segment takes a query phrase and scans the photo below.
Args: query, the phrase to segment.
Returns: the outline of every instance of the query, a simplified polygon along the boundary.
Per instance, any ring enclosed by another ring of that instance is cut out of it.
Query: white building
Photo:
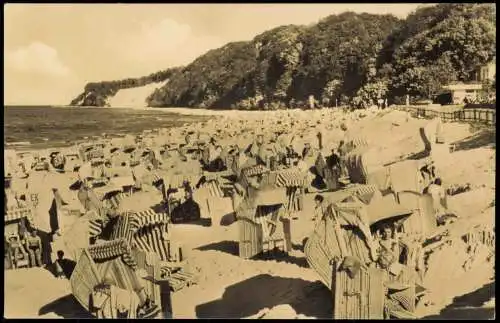
[[[478,68],[474,74],[472,81],[469,83],[457,83],[449,84],[443,87],[445,89],[451,91],[452,103],[455,104],[460,104],[464,102],[465,98],[469,100],[476,100],[479,94],[483,87],[483,82],[488,81],[492,82],[495,78],[496,74],[496,62],[495,60],[485,65]]]

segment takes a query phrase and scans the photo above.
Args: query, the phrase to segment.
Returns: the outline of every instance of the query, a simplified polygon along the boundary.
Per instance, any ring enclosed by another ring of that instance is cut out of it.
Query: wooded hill
[[[408,93],[415,99],[428,98],[437,93],[443,84],[455,81],[468,81],[476,69],[496,58],[496,12],[493,4],[443,4],[420,8],[403,20],[390,15],[357,14],[350,12],[329,16],[310,27],[290,25],[283,26],[264,32],[248,42],[234,42],[208,52],[186,66],[168,69],[142,78],[87,84],[84,91],[72,104],[103,106],[108,98],[121,89],[142,86],[150,83],[169,80],[165,85],[151,93],[147,100],[147,105],[155,107],[168,107],[175,106],[220,109],[279,109],[305,106],[309,95],[313,95],[318,102],[325,106],[333,106],[337,103],[358,106],[381,97],[395,103]]]

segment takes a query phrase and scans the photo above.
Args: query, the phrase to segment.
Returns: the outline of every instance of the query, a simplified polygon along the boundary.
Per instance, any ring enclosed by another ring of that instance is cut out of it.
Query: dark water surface
[[[6,106],[4,110],[4,143],[6,148],[20,147],[41,148],[72,145],[75,140],[104,134],[115,135],[128,133],[135,134],[147,129],[175,127],[188,123],[208,120],[208,116],[187,116],[165,111],[168,109],[160,109],[142,110],[115,108],[89,108],[67,107],[33,106],[26,107],[18,106]]]

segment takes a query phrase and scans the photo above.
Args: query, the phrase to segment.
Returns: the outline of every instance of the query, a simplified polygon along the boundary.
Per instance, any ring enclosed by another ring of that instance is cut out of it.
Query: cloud
[[[66,76],[70,74],[70,70],[59,58],[57,50],[41,42],[33,42],[29,45],[25,47],[5,52],[5,59],[6,67],[8,67],[18,71],[25,72],[36,73],[51,76]]]
[[[196,58],[209,50],[223,46],[226,42],[217,37],[208,35],[197,35],[188,24],[183,24],[171,19],[164,19],[154,24],[143,24],[140,29],[140,32],[133,37],[128,43],[128,48],[127,52],[133,56],[134,60],[157,65],[158,68],[164,68],[169,66],[182,65],[188,64]]]

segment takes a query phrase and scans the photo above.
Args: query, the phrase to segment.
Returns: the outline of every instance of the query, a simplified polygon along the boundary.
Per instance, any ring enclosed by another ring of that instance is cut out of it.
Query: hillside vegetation
[[[208,52],[185,67],[172,68],[143,78],[86,84],[84,92],[71,104],[105,106],[108,97],[115,95],[118,90],[168,80],[164,86],[153,91],[147,99],[147,105],[155,107],[169,107],[176,106],[218,109],[278,109],[304,106],[309,96],[313,95],[320,104],[327,106],[346,104],[357,106],[372,102],[380,97],[396,102],[408,93],[414,98],[428,98],[437,93],[443,84],[454,81],[468,81],[478,67],[496,58],[496,17],[494,4],[443,4],[420,8],[403,20],[387,15],[357,14],[350,12],[329,16],[310,27],[290,25],[283,26],[264,32],[248,42],[234,42]]]
[[[181,70],[180,68],[172,68],[166,70],[157,72],[140,78],[131,78],[114,81],[92,82],[87,84],[81,94],[71,101],[70,105],[75,106],[75,105],[82,106],[97,106],[101,107],[106,105],[108,98],[113,97],[119,90],[145,86],[153,83],[157,83],[166,81]]]

